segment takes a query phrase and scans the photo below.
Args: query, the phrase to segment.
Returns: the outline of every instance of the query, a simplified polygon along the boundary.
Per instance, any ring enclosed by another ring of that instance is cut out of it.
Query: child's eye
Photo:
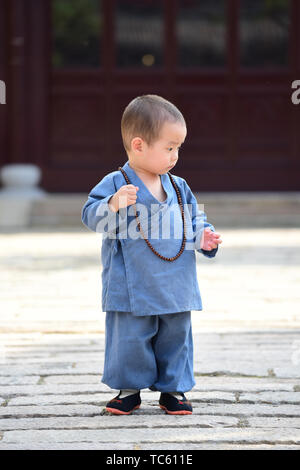
[[[174,149],[172,148],[168,148],[169,151],[172,151]],[[182,148],[180,147],[178,147],[178,150]]]

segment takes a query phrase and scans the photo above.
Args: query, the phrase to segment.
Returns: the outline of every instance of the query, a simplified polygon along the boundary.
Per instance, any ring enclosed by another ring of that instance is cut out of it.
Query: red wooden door
[[[0,80],[4,82],[6,88],[8,83],[7,76],[7,27],[5,3],[4,0],[0,0]],[[0,104],[0,164],[3,164],[7,162],[7,104]]]
[[[50,192],[86,192],[106,174],[128,160],[121,141],[120,121],[123,110],[130,100],[141,94],[156,93],[174,102],[184,114],[188,125],[188,135],[174,173],[186,178],[194,191],[299,190],[300,107],[291,103],[291,82],[300,78],[300,5],[298,1],[274,2],[263,0],[201,0],[97,0],[83,1],[45,0],[38,2],[31,0],[0,0],[0,7],[5,2],[10,12],[9,28],[13,37],[25,37],[24,45],[10,46],[10,56],[22,48],[24,61],[8,68],[13,91],[8,144],[10,161],[20,160],[37,162],[43,169],[43,186]]]
[[[6,105],[0,105],[0,164],[29,162],[38,164],[45,169],[46,176],[49,160],[49,130],[48,123],[51,85],[50,78],[50,47],[49,43],[50,27],[50,0],[44,0],[40,3],[33,0],[0,0],[0,79],[4,78],[6,85]]]

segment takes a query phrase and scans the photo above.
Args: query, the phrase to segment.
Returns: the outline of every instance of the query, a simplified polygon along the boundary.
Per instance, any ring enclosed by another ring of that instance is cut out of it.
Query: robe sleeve
[[[184,179],[182,179],[184,184],[184,189],[189,210],[191,214],[193,228],[195,248],[198,252],[203,254],[205,256],[211,258],[215,256],[218,250],[218,246],[211,250],[205,250],[200,247],[201,239],[204,229],[208,227],[213,231],[215,231],[214,226],[207,221],[206,213],[198,208],[198,204],[197,200],[192,192],[190,188]]]
[[[118,227],[124,213],[120,214],[121,211],[115,212],[111,210],[108,204],[111,198],[117,190],[114,181],[112,172],[103,178],[90,192],[88,196],[88,199],[82,208],[81,217],[83,224],[93,231],[100,233],[104,233],[113,237],[118,231]]]

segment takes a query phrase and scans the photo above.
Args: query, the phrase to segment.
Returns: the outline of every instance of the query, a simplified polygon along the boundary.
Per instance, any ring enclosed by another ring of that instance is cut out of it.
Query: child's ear
[[[131,144],[132,150],[135,152],[141,153],[143,149],[143,142],[141,138],[140,137],[136,137],[132,139]]]

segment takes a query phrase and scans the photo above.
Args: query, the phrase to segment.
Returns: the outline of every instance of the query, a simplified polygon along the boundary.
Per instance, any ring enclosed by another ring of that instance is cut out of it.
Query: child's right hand
[[[123,208],[133,204],[136,202],[137,196],[136,194],[139,189],[140,188],[131,184],[130,184],[128,185],[124,185],[121,187],[119,189],[112,197],[109,201],[109,205],[114,212],[116,212],[121,208]]]

